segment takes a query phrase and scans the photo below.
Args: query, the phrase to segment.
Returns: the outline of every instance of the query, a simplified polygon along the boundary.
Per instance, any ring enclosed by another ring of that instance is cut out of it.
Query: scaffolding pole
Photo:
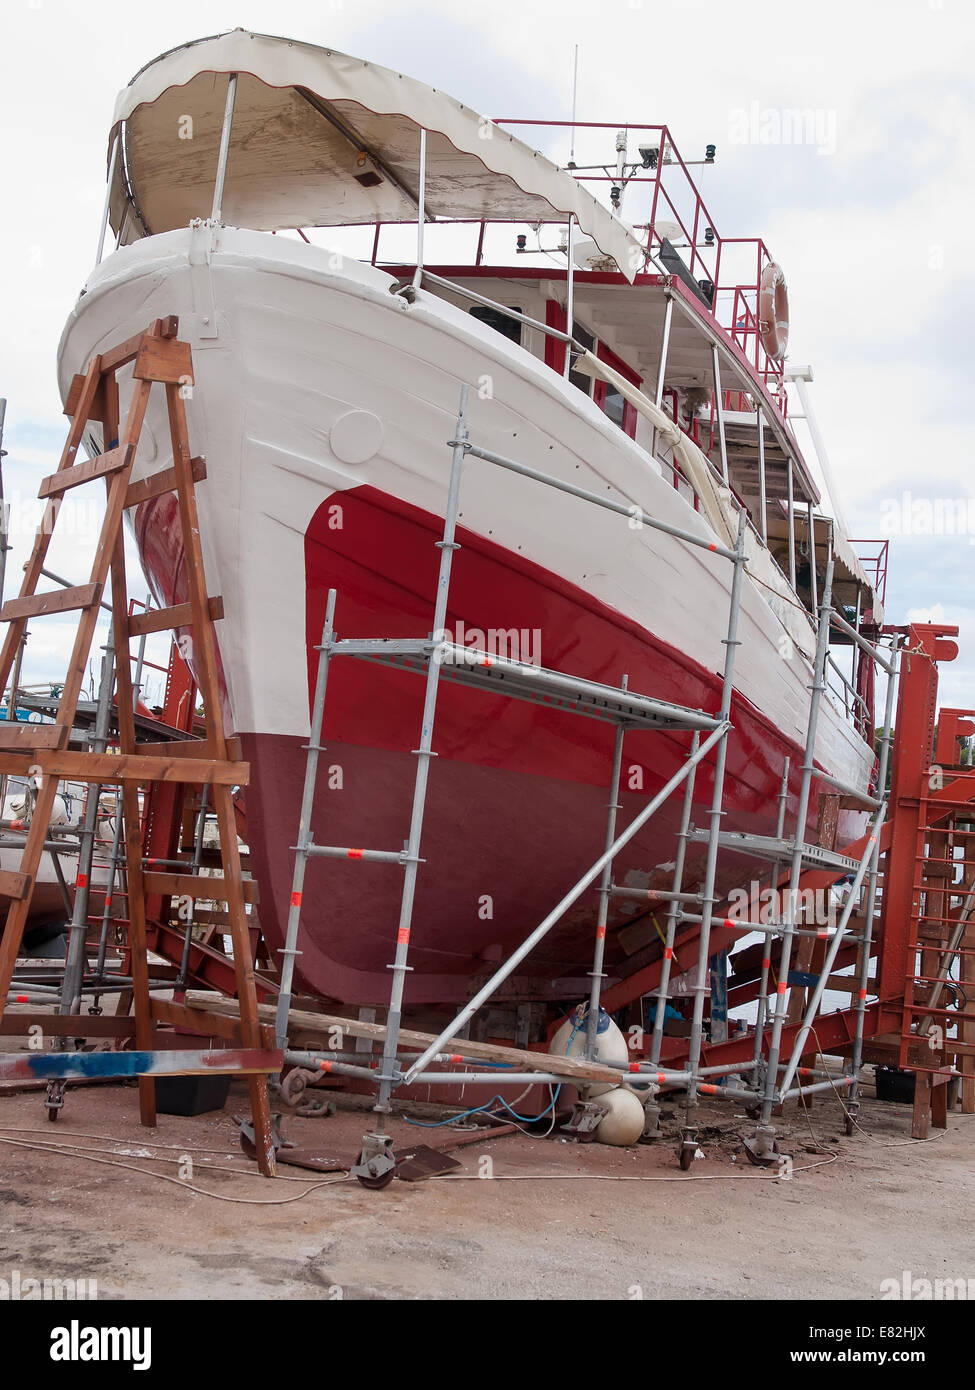
[[[813,673],[813,680],[805,744],[786,912],[782,942],[776,1008],[773,1016],[768,1058],[766,1086],[761,1115],[761,1130],[767,1131],[776,1099],[776,1080],[783,1028],[787,1014],[788,976],[790,965],[799,879],[803,868],[803,849],[814,767],[815,747],[822,697],[825,687],[825,667],[829,633],[828,617],[831,603],[834,561],[830,550],[825,578]]]
[[[603,869],[599,890],[599,900],[591,975],[592,982],[586,1025],[585,1055],[590,1059],[595,1059],[597,1050],[601,983],[605,976],[603,969],[606,931],[611,893],[613,862],[611,858]],[[610,851],[615,839],[618,814],[622,807],[619,801],[620,783],[625,726],[622,722],[616,727],[609,799],[607,811],[606,850]],[[621,689],[627,689],[628,677],[624,674],[621,680]]]
[[[703,1034],[704,995],[710,992],[708,977],[711,927],[715,898],[714,894],[721,819],[725,813],[723,807],[724,786],[727,758],[727,738],[719,743],[716,754],[711,807],[708,812],[709,832],[704,885],[702,891],[702,915],[696,976],[693,988],[693,1008],[688,1066],[693,1076],[700,1065]],[[741,644],[738,635],[739,610],[745,557],[746,514],[743,508],[739,513],[736,558],[733,572],[727,636],[724,640],[725,654],[720,715],[726,726],[730,728],[736,648]],[[691,1081],[688,1090],[688,1104],[693,1105],[695,1098],[695,1082]]]

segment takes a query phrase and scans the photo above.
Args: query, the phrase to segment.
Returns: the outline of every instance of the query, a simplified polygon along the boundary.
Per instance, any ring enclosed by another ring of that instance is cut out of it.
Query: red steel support
[[[939,661],[951,661],[958,655],[957,627],[911,624],[902,655],[895,732],[895,756],[892,775],[889,818],[891,826],[890,847],[886,862],[882,911],[879,932],[878,990],[881,999],[904,997],[905,981],[911,967],[912,927],[917,918],[918,898],[915,871],[918,855],[924,853],[921,797],[932,790],[931,774],[934,750]]]

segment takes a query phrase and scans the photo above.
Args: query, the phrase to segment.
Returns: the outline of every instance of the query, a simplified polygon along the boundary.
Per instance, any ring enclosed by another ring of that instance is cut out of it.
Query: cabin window
[[[478,305],[470,309],[470,314],[481,322],[485,323],[510,340],[520,345],[522,325],[520,321],[511,317],[500,310],[489,306],[482,306]],[[507,306],[516,313],[523,313],[521,306]]]
[[[545,346],[545,360],[547,365],[560,374],[564,371],[566,344],[546,335]],[[546,300],[546,322],[548,326],[564,333],[566,329],[566,311],[554,300]],[[584,373],[576,371],[570,368],[569,381],[587,396],[591,398],[593,394],[593,379]],[[578,321],[574,321],[572,331],[575,342],[593,352],[595,341],[594,336],[583,327]]]
[[[587,374],[570,368],[569,381],[586,395],[591,397],[593,392],[593,378]],[[575,341],[589,351],[593,351],[595,339],[579,322],[574,320],[572,334]]]
[[[607,384],[602,404],[603,413],[618,426],[623,429],[626,403],[624,396],[615,386]]]
[[[594,399],[606,415],[631,438],[636,438],[637,414],[635,407],[627,401],[621,390],[610,382],[598,383]],[[599,342],[596,352],[598,358],[637,389],[641,388],[642,378],[624,361],[603,342]]]
[[[615,385],[591,377],[587,374],[570,369],[569,380],[588,397],[630,438],[636,438],[637,412]],[[637,388],[641,385],[641,377],[602,342],[597,342],[593,334],[577,321],[573,321],[573,337],[575,341],[616,371]],[[556,371],[563,370],[565,349],[563,344],[549,337],[546,341],[545,362]],[[564,332],[566,319],[564,310],[552,299],[546,302],[546,321],[549,326]]]

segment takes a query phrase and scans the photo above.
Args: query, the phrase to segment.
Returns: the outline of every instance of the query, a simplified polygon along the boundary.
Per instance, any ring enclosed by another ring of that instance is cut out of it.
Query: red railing
[[[870,580],[881,604],[886,604],[886,591],[889,550],[889,539],[880,540],[851,538],[850,543],[855,549],[862,568]],[[863,547],[876,548],[876,554],[872,550],[864,551]]]
[[[648,251],[658,252],[663,238],[656,229],[663,220],[673,220],[684,239],[675,248],[687,253],[686,263],[692,276],[713,286],[712,315],[741,350],[785,413],[783,360],[770,357],[762,344],[758,321],[759,297],[762,273],[773,258],[762,238],[720,237],[713,218],[667,126],[612,122],[588,122],[500,119],[495,124],[510,126],[537,126],[549,128],[624,130],[630,135],[651,137],[646,143],[656,153],[649,168],[638,162],[634,171],[627,152],[626,185],[650,186],[650,214],[648,223],[636,223],[636,230],[645,232]],[[604,172],[594,174],[589,166],[569,170],[582,182],[619,184],[618,176]],[[752,248],[754,270],[745,270],[743,281],[735,272],[749,262],[747,248]],[[722,259],[726,265],[727,280],[722,280]],[[713,164],[713,158],[691,163]],[[745,255],[736,255],[732,248],[741,248]],[[738,263],[728,269],[730,259]]]
[[[497,125],[583,130],[626,130],[654,155],[647,165],[626,155],[625,187],[636,185],[649,189],[650,205],[649,222],[632,222],[635,232],[644,234],[648,265],[651,255],[658,256],[665,233],[660,230],[664,221],[672,221],[683,240],[672,241],[693,278],[708,287],[713,320],[743,354],[784,417],[787,411],[783,359],[770,357],[762,342],[759,321],[759,299],[762,273],[773,258],[762,238],[720,237],[711,214],[690,172],[690,165],[714,163],[712,158],[686,162],[679,152],[667,126],[612,122],[581,122],[499,118]],[[514,223],[507,218],[444,218],[444,225],[477,227],[476,250],[471,265],[476,269],[482,264],[487,226]],[[624,186],[624,180],[609,172],[613,159],[592,166],[564,166],[580,181]],[[370,263],[380,264],[380,235],[384,226],[403,226],[402,221],[353,224],[374,228]]]

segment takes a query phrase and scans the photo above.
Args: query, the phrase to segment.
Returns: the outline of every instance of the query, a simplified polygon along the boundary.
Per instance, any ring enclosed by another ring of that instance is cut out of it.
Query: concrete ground
[[[784,1180],[745,1162],[737,1136],[751,1126],[732,1105],[699,1112],[699,1122],[719,1127],[688,1174],[679,1171],[672,1139],[626,1150],[516,1134],[457,1150],[462,1167],[449,1176],[369,1192],[353,1180],[281,1167],[282,1181],[262,1180],[239,1150],[231,1113],[246,1110],[246,1088],[235,1082],[226,1111],[190,1118],[161,1116],[156,1132],[140,1128],[135,1088],[115,1084],[71,1089],[59,1122],[48,1123],[41,1092],[0,1095],[0,1277],[97,1279],[99,1298],[592,1299],[880,1299],[885,1278],[973,1278],[975,1265],[965,1212],[975,1199],[975,1121],[956,1113],[931,1142],[910,1141],[910,1107],[867,1100],[861,1113],[863,1132],[846,1139],[835,1100],[818,1100],[807,1116],[787,1115],[782,1146],[793,1154],[793,1176]],[[287,1120],[287,1137],[341,1155],[355,1152],[369,1115],[350,1097],[334,1117]],[[416,1129],[397,1118],[390,1125],[399,1147],[442,1140],[449,1131]],[[55,1143],[57,1151],[25,1147]]]

